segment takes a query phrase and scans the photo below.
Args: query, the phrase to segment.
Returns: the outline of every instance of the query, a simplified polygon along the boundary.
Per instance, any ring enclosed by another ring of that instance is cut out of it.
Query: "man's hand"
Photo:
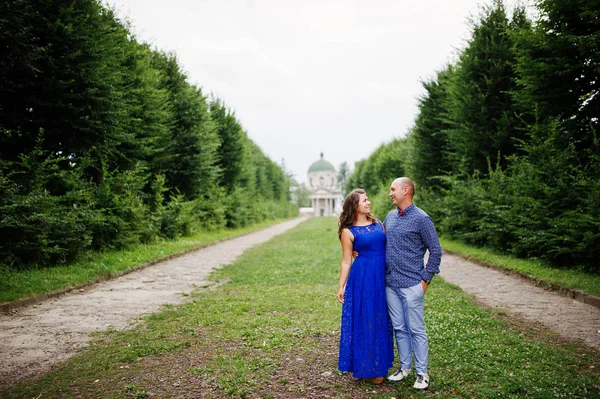
[[[424,280],[422,280],[421,283],[424,293],[426,292],[429,284]]]
[[[353,251],[352,254],[353,258],[357,258],[358,257],[358,253],[357,251]]]

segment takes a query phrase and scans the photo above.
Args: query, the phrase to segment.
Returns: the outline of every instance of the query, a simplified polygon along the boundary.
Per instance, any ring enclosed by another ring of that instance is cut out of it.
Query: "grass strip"
[[[38,295],[85,285],[97,279],[108,278],[119,275],[128,270],[135,268],[148,262],[152,262],[227,239],[239,236],[279,223],[283,219],[278,219],[264,222],[244,228],[197,232],[193,236],[183,237],[173,240],[163,240],[148,244],[139,244],[123,250],[115,251],[91,252],[80,260],[68,265],[58,265],[54,267],[19,270],[7,268],[0,268],[0,303],[9,302]]]
[[[127,331],[110,331],[98,335],[89,350],[61,364],[38,380],[26,382],[1,394],[2,398],[44,397],[61,398],[151,398],[283,398],[290,397],[371,398],[375,399],[436,397],[443,398],[560,398],[590,398],[599,396],[600,376],[595,368],[600,362],[599,351],[576,345],[555,343],[551,333],[509,320],[492,310],[480,307],[473,299],[454,286],[437,279],[426,295],[426,320],[430,341],[430,372],[432,384],[428,393],[413,390],[414,372],[404,383],[376,386],[356,382],[350,375],[337,373],[337,347],[339,331],[340,307],[335,298],[340,257],[335,220],[331,218],[314,218],[262,245],[246,251],[235,263],[223,267],[211,275],[214,281],[228,281],[211,290],[200,290],[194,293],[194,302],[174,307],[146,317],[142,323]]]
[[[587,273],[581,270],[552,267],[540,260],[519,259],[513,256],[498,253],[488,248],[481,248],[472,246],[458,241],[452,240],[442,237],[440,240],[443,248],[448,251],[459,254],[463,256],[486,264],[490,264],[500,268],[515,271],[538,280],[549,289],[556,288],[552,286],[558,286],[582,291],[595,296],[600,296],[600,275]]]

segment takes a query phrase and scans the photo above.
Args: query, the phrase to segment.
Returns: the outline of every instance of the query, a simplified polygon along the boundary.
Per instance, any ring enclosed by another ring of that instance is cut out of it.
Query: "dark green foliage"
[[[142,190],[145,185],[145,172],[143,168],[138,168],[133,170],[108,172],[103,173],[104,177],[101,183],[95,187],[93,199],[100,217],[90,228],[93,238],[90,249],[121,248],[139,241],[147,242],[153,240],[158,234],[158,228],[151,222],[150,215],[151,211],[144,201],[145,196]]]
[[[593,106],[600,69],[597,56],[589,52],[589,38],[598,37],[600,27],[597,23],[597,5],[593,14],[587,3],[541,2],[542,15],[533,28],[519,9],[515,13],[509,32],[516,40],[516,75],[508,74],[518,85],[509,89],[514,100],[508,109],[526,124],[526,134],[522,135],[518,122],[509,129],[520,142],[518,151],[511,157],[496,158],[489,154],[490,163],[484,171],[480,165],[475,174],[469,176],[459,165],[446,180],[448,189],[439,196],[428,196],[424,205],[437,220],[441,231],[474,244],[491,246],[523,257],[540,258],[562,267],[583,267],[591,271],[599,271],[597,261],[600,252],[599,189],[600,170],[598,163],[597,119],[591,116],[589,106]],[[463,141],[473,140],[473,136],[464,136]]]
[[[92,207],[93,186],[81,184],[78,178],[78,171],[68,172],[61,170],[59,164],[61,160],[48,159],[47,154],[37,146],[28,156],[23,155],[19,170],[11,169],[6,161],[2,161],[0,172],[0,257],[6,263],[22,267],[34,263],[47,263],[64,262],[72,259],[91,245],[92,235],[89,230],[90,226],[98,220],[98,216]],[[48,190],[47,185],[60,191],[58,195]],[[18,184],[27,178],[27,184]]]
[[[247,136],[233,116],[222,103],[209,104],[199,89],[188,83],[175,56],[151,50],[147,45],[138,43],[125,25],[97,0],[54,1],[11,0],[0,3],[0,47],[4,50],[0,68],[0,264],[18,268],[43,267],[72,261],[86,251],[125,247],[132,244],[188,234],[195,229],[218,229],[227,226],[244,226],[269,218],[292,216],[298,209],[290,204],[289,179]]]
[[[577,163],[578,151],[576,145],[572,145],[559,152],[555,151],[554,144],[551,140],[529,142],[525,148],[528,156],[517,159],[507,172],[508,177],[507,185],[513,191],[512,197],[520,196],[523,203],[513,204],[511,217],[518,221],[515,229],[520,239],[510,246],[517,255],[540,257],[565,266],[583,266],[599,272],[597,262],[600,256],[600,159],[598,153],[590,154],[588,164],[584,166]],[[552,129],[563,130],[559,125],[553,125]]]
[[[566,267],[584,266],[588,270],[597,271],[596,262],[600,255],[600,213],[599,200],[600,184],[597,179],[590,179],[585,176],[593,173],[596,177],[600,171],[598,156],[594,156],[593,171],[570,165],[577,154],[574,148],[556,154],[547,142],[526,144],[527,157],[516,157],[506,171],[496,169],[486,178],[470,178],[465,181],[454,178],[448,179],[449,187],[441,196],[433,196],[424,201],[428,210],[432,210],[432,216],[439,221],[439,229],[446,234],[463,239],[467,242],[482,246],[490,246],[523,257],[540,258],[552,263]]]
[[[238,182],[244,165],[244,142],[247,137],[237,121],[233,112],[229,111],[221,101],[216,100],[210,103],[210,111],[211,117],[215,124],[216,131],[219,138],[219,145],[217,149],[218,155],[218,164],[221,172],[220,181],[220,185],[228,190],[232,190]]]
[[[460,56],[458,64],[451,74],[447,86],[448,96],[439,93],[441,102],[437,107],[448,107],[448,115],[451,126],[445,126],[450,146],[450,152],[458,166],[470,175],[474,172],[487,173],[488,163],[505,166],[507,157],[518,152],[517,143],[524,137],[525,131],[521,121],[515,114],[515,107],[512,93],[516,87],[516,57],[508,20],[502,2],[496,1],[493,7],[485,8],[479,20],[473,28],[472,37]],[[440,76],[443,83],[446,76]]]
[[[450,122],[447,109],[450,99],[448,87],[453,70],[449,65],[445,70],[438,72],[436,81],[422,82],[426,92],[419,102],[419,113],[417,117],[411,134],[413,141],[412,167],[413,171],[412,178],[419,187],[433,189],[441,184],[439,177],[452,172],[450,149],[448,139],[448,133],[454,124]]]
[[[219,136],[220,145],[217,151],[218,155],[218,163],[222,173],[220,179],[219,184],[226,194],[225,205],[226,227],[242,227],[276,215],[289,216],[297,212],[297,205],[291,205],[290,180],[281,167],[268,158],[262,151],[246,134],[232,112],[227,109],[221,101],[216,100],[210,104],[211,114]]]
[[[424,83],[426,93],[420,101],[415,125],[406,141],[410,154],[406,158],[396,152],[396,159],[417,183],[415,202],[431,215],[439,232],[477,245],[488,246],[523,257],[539,258],[555,265],[600,272],[600,141],[598,137],[600,66],[600,5],[598,1],[542,1],[538,3],[540,15],[535,23],[530,22],[522,9],[517,8],[509,21],[500,1],[485,9],[456,65],[446,68],[432,81]],[[348,181],[350,186],[363,185],[376,193],[371,197],[375,214],[383,218],[391,206],[381,183],[381,169],[376,166],[382,153],[381,147],[367,159],[358,162]]]
[[[561,120],[563,129],[556,131],[553,138],[559,150],[574,144],[580,162],[588,162],[588,149],[593,147],[598,150],[597,136],[599,123],[600,105],[600,0],[551,1],[544,0],[537,3],[541,14],[532,30],[521,30],[517,36],[517,42],[520,53],[518,68],[520,73],[518,80],[520,90],[518,100],[527,107],[535,110],[535,118],[543,121],[549,118],[557,118]]]
[[[220,143],[204,97],[200,90],[189,84],[186,77],[181,71],[175,56],[156,53],[153,56],[153,65],[161,71],[161,80],[160,87],[166,91],[168,99],[167,108],[171,115],[168,128],[168,138],[163,148],[163,152],[153,159],[153,170],[165,175],[167,186],[171,192],[180,192],[186,200],[191,200],[206,192],[216,184],[218,169],[215,164],[217,160],[216,150]]]
[[[171,141],[169,128],[173,115],[168,106],[169,102],[169,93],[162,86],[163,73],[152,65],[152,60],[155,54],[145,45],[130,41],[121,73],[123,77],[123,100],[126,106],[120,110],[123,116],[123,130],[130,133],[116,144],[116,150],[120,155],[119,160],[112,167],[124,170],[136,167],[136,163],[141,162],[147,167],[149,173],[160,173],[160,163],[166,156],[166,149]]]
[[[9,47],[15,48],[12,59],[0,67],[4,83],[0,99],[2,103],[0,147],[3,158],[14,160],[22,153],[32,151],[40,131],[44,131],[43,149],[54,155],[67,156],[71,162],[79,163],[82,158],[89,158],[86,175],[96,182],[100,182],[103,163],[115,158],[113,142],[118,142],[125,133],[120,129],[121,89],[120,66],[125,58],[121,49],[127,42],[127,32],[114,18],[112,12],[102,7],[98,1],[82,0],[59,6],[51,1],[33,1],[19,4],[23,9],[12,9],[11,1],[6,19],[8,27],[17,23],[23,33],[7,39]],[[23,69],[17,60],[21,54],[29,64]],[[22,54],[31,50],[34,54]]]

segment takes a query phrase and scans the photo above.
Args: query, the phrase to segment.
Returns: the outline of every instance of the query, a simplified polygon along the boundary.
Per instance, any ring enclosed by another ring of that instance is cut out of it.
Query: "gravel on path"
[[[526,281],[474,263],[464,259],[459,256],[445,253],[442,259],[441,271],[440,275],[447,281],[460,287],[463,291],[475,295],[480,301],[489,306],[499,308],[533,322],[538,322],[570,341],[578,341],[600,350],[600,309],[593,306],[555,293],[536,286]]]
[[[73,356],[87,346],[90,340],[90,333],[112,329],[125,329],[141,315],[158,311],[165,304],[179,304],[189,300],[185,295],[197,288],[208,284],[207,277],[213,269],[232,262],[246,250],[296,226],[307,218],[296,218],[243,236],[218,243],[106,282],[31,306],[21,308],[11,314],[0,314],[0,387],[13,385],[22,380],[45,372],[55,363]]]

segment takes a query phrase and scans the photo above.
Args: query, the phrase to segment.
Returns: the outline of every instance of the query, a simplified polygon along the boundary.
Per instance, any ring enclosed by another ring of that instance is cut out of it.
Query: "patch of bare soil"
[[[356,380],[348,373],[341,374],[337,372],[338,346],[338,333],[334,333],[323,336],[312,337],[311,341],[318,346],[319,350],[289,352],[277,354],[275,359],[280,365],[266,381],[248,382],[243,388],[224,384],[220,377],[210,372],[195,373],[194,370],[206,370],[205,366],[219,353],[228,353],[241,350],[253,356],[252,350],[233,342],[222,342],[219,346],[196,343],[184,350],[172,352],[159,357],[146,358],[134,366],[135,370],[128,372],[115,384],[114,377],[111,386],[122,392],[129,386],[137,386],[143,389],[149,397],[186,399],[207,398],[221,399],[234,397],[241,398],[266,398],[289,399],[312,398],[318,399],[333,398],[369,398],[376,394],[388,393],[390,398],[396,396],[393,384],[386,382],[380,385],[374,385]]]

